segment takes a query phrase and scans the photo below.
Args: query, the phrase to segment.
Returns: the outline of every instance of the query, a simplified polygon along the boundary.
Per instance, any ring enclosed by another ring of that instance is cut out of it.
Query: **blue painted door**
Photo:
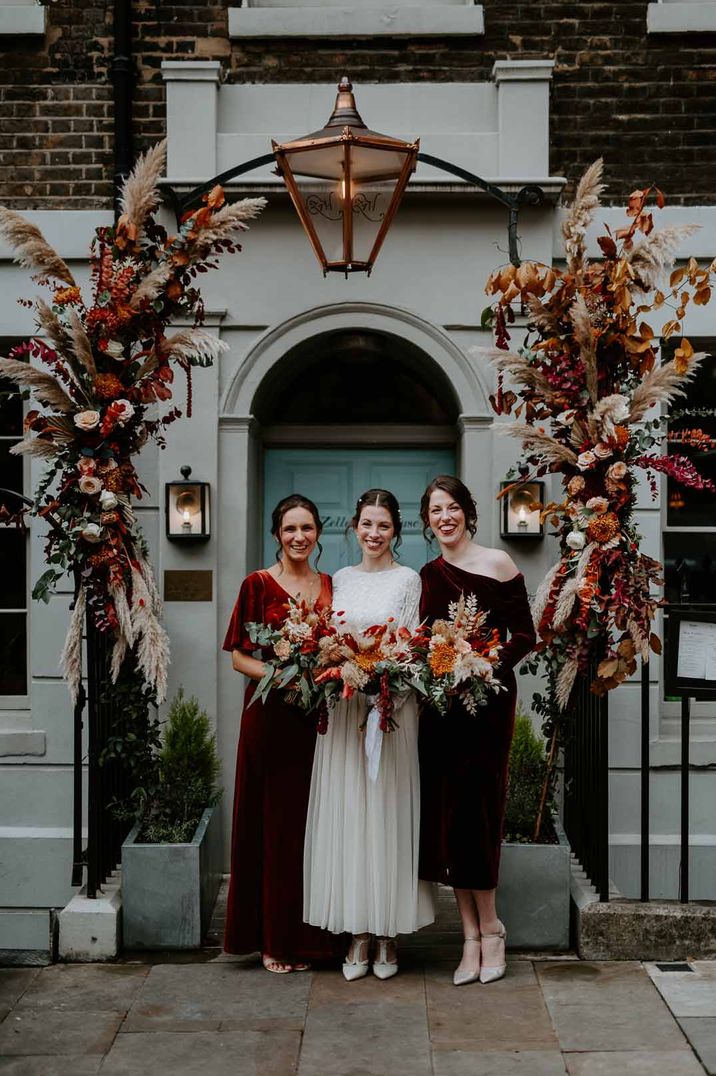
[[[439,473],[455,473],[455,455],[453,450],[436,448],[414,449],[266,449],[264,461],[264,565],[274,561],[276,546],[270,534],[271,511],[279,499],[296,492],[304,494],[317,504],[324,526],[321,542],[324,549],[319,565],[322,570],[332,573],[342,566],[359,562],[359,550],[352,532],[345,534],[359,495],[369,488],[384,488],[393,492],[400,502],[403,527],[403,540],[399,550],[399,561],[417,570],[438,551],[424,540],[418,513],[420,499],[427,484]]]

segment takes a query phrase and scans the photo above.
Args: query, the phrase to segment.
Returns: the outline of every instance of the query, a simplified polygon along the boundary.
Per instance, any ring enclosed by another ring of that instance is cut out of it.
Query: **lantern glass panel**
[[[168,534],[172,536],[189,538],[208,534],[210,530],[209,505],[209,492],[207,483],[182,483],[170,484],[168,494]]]
[[[504,509],[503,534],[512,537],[539,537],[543,535],[543,526],[540,520],[540,513],[539,508],[532,508],[532,505],[543,505],[543,486],[541,482],[525,483],[507,495]]]

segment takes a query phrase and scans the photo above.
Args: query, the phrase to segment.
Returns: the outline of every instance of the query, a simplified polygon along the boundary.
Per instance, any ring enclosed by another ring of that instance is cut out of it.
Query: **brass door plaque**
[[[164,570],[164,601],[169,602],[199,602],[212,600],[213,571],[209,570]]]

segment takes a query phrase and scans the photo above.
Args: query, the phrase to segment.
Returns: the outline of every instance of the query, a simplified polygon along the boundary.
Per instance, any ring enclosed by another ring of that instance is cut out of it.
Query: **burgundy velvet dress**
[[[487,625],[498,629],[504,644],[496,674],[508,691],[492,695],[487,705],[479,708],[476,715],[469,714],[458,700],[453,700],[447,715],[443,717],[427,706],[421,714],[419,744],[421,772],[421,828],[420,877],[465,889],[491,890],[497,886],[507,783],[509,751],[513,733],[516,697],[515,665],[533,649],[536,640],[523,575],[519,574],[506,582],[465,571],[439,557],[422,568],[421,618],[430,622],[447,617],[449,603],[458,600],[461,594],[475,594],[482,609],[488,613]]]
[[[239,737],[234,802],[230,877],[225,938],[225,951],[239,955],[259,951],[285,962],[332,957],[336,952],[336,937],[303,922],[303,846],[315,742],[315,720],[287,703],[279,692],[271,692],[265,702],[251,703],[257,683],[252,680],[246,690]],[[246,622],[280,623],[285,617],[290,596],[268,571],[251,573],[242,584],[223,646],[224,651],[239,650],[250,655],[257,651],[245,628]],[[332,593],[330,576],[321,573],[320,605],[330,606]]]

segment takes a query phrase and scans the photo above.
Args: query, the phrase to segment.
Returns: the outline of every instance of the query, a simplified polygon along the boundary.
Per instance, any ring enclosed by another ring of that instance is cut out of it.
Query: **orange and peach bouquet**
[[[486,626],[487,613],[479,608],[474,595],[461,596],[459,600],[449,604],[448,619],[435,620],[432,627],[420,629],[413,647],[423,657],[421,675],[423,693],[440,714],[446,714],[452,698],[457,697],[469,713],[476,714],[479,706],[485,705],[491,693],[503,689],[494,673],[500,658],[501,645],[499,632]]]

